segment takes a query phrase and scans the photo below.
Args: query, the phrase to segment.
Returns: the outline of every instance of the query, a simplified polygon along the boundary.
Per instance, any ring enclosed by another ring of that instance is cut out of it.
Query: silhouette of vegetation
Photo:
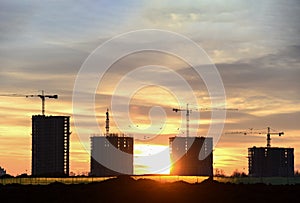
[[[248,175],[246,173],[242,172],[241,172],[236,169],[231,176],[232,177],[248,177]]]
[[[223,169],[217,169],[216,167],[214,176],[217,177],[226,177],[225,173]]]

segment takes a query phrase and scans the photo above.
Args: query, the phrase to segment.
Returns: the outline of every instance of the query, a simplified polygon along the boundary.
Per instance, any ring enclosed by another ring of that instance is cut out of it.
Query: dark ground
[[[119,177],[119,178],[107,180],[102,182],[86,184],[81,184],[67,185],[60,183],[54,183],[47,185],[25,185],[13,184],[4,186],[0,184],[0,202],[87,202],[150,202],[228,202],[291,202],[300,202],[300,185],[282,185],[280,186],[260,184],[242,184],[220,183],[207,180],[201,183],[191,184],[183,182],[167,183],[161,183],[150,180],[134,180],[128,177]]]

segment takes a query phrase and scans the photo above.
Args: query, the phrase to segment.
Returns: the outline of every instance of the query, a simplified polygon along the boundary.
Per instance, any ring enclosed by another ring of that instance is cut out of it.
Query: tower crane
[[[192,111],[193,110],[189,109],[189,104],[187,104],[186,107],[186,109],[178,108],[173,108],[173,111],[176,112],[181,111],[185,111],[186,113],[186,136],[189,137],[189,124],[190,118],[189,120],[190,114]],[[196,110],[197,111],[206,111],[221,110],[233,110],[235,111],[239,109],[227,108],[201,108]]]
[[[106,128],[105,126],[106,130],[106,136],[109,136],[109,110],[107,107],[106,116]]]
[[[42,94],[35,95],[31,95],[15,94],[0,94],[0,96],[15,97],[24,97],[28,98],[33,97],[39,97],[42,101],[42,114],[44,117],[45,113],[45,99],[47,98],[58,99],[58,95],[46,95],[44,94],[44,90],[42,90]]]
[[[253,128],[251,128],[247,131],[243,131],[233,132],[225,133],[228,134],[245,134],[243,135],[252,134],[267,134],[267,147],[271,147],[271,135],[277,135],[281,136],[284,135],[284,132],[271,132],[271,128],[269,127],[267,127],[267,131],[266,132],[254,131],[253,132]]]

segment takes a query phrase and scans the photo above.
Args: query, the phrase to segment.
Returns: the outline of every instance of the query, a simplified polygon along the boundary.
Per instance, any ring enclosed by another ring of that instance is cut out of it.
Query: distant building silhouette
[[[249,176],[256,177],[287,177],[294,176],[294,148],[288,148],[266,147],[253,147],[248,149],[248,158]]]
[[[123,174],[127,174],[132,175],[133,173],[133,155],[134,139],[131,137],[124,136],[120,136],[111,133],[107,136],[95,136],[91,137],[91,163],[90,176],[111,176]],[[120,171],[111,170],[116,169]],[[108,166],[112,166],[111,168]]]
[[[32,176],[69,176],[69,156],[70,122],[70,116],[51,116],[37,115],[32,117]]]
[[[185,175],[206,176],[213,176],[213,163],[212,142],[212,138],[198,137],[170,137],[169,140],[170,154],[172,165],[171,169],[170,174],[175,175]]]
[[[5,168],[0,167],[0,177],[4,175],[6,175],[6,170],[3,169]]]

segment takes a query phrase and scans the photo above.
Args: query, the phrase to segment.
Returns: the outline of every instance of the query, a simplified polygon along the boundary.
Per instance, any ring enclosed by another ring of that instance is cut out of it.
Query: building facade
[[[37,115],[32,117],[32,176],[69,176],[69,150],[70,146],[69,142],[70,136],[70,116],[51,116]]]
[[[248,149],[248,164],[249,176],[256,177],[289,177],[294,176],[294,148],[288,148],[266,147],[253,147]]]
[[[123,136],[119,136],[116,134],[109,134],[109,136],[95,136],[91,137],[91,151],[90,174],[92,176],[112,176],[124,174],[133,175],[133,155],[134,139],[131,137]]]
[[[212,151],[213,147],[213,142],[212,138],[198,137],[170,137],[169,140],[170,155],[172,166],[169,174],[176,175],[181,175],[202,176],[213,176],[213,155]]]

